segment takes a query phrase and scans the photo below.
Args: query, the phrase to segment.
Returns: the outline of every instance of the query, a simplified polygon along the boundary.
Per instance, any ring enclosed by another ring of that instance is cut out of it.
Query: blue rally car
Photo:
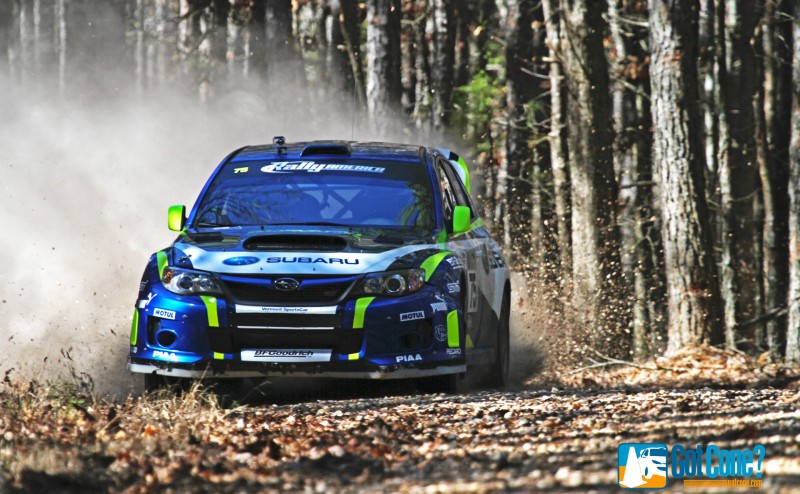
[[[180,234],[173,244],[151,256],[140,284],[130,335],[129,370],[144,375],[147,389],[174,378],[238,378],[282,375],[348,378],[420,378],[433,388],[452,389],[458,375],[475,366],[490,371],[495,385],[504,386],[509,376],[510,277],[497,244],[485,229],[470,198],[469,174],[462,158],[446,149],[397,144],[344,142],[285,143],[279,136],[272,145],[246,147],[229,154],[212,174],[187,218],[185,206],[170,206],[167,226]]]

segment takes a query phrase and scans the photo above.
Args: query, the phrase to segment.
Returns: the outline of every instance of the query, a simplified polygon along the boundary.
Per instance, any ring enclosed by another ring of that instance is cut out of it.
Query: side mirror
[[[471,212],[469,207],[465,206],[455,206],[453,213],[453,229],[452,227],[453,234],[463,233],[469,230],[470,226],[470,222]]]
[[[186,221],[186,207],[183,205],[174,205],[169,207],[168,212],[168,228],[173,231],[182,231],[185,225]]]

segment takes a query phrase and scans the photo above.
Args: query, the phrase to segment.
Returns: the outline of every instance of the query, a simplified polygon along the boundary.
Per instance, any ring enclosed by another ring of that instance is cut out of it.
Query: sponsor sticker
[[[435,338],[439,341],[445,341],[447,337],[447,333],[446,329],[444,325],[437,325],[434,329],[434,334]]]
[[[160,308],[154,308],[153,313],[154,316],[166,319],[175,320],[176,316],[176,312]]]
[[[154,350],[152,356],[156,359],[169,360],[175,362],[179,361],[177,355],[173,352],[162,351],[158,350]]]
[[[444,312],[448,310],[447,304],[444,302],[436,302],[430,304],[431,308],[434,312]]]
[[[451,282],[453,283],[447,283],[446,286],[447,291],[452,294],[459,293],[460,293],[460,284],[456,282]]]
[[[425,315],[423,311],[414,311],[416,312],[402,313],[400,315],[400,321],[403,322],[411,321],[415,320],[424,319]]]
[[[461,355],[462,351],[461,348],[447,348],[446,351],[447,355]]]
[[[421,361],[423,360],[420,354],[415,354],[417,355],[402,355],[396,356],[396,361],[397,363],[406,362],[410,362]]]
[[[329,362],[333,351],[329,349],[245,349],[241,351],[241,360],[251,362],[288,363]]]
[[[366,173],[383,173],[386,168],[372,166],[345,164],[318,163],[311,161],[297,161],[293,162],[274,162],[261,168],[261,171],[265,173],[288,173],[301,171],[311,173],[318,173],[324,171],[349,172]]]
[[[252,314],[256,313],[277,314],[303,314],[326,315],[336,314],[337,306],[321,307],[296,307],[274,306],[257,306],[236,304],[235,308],[237,313],[247,313]]]

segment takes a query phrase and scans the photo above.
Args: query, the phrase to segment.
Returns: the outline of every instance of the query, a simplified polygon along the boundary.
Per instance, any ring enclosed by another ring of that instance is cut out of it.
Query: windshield
[[[200,202],[192,226],[197,228],[208,227],[227,227],[251,225],[338,225],[352,227],[375,227],[409,231],[417,234],[430,233],[434,225],[434,217],[431,187],[426,167],[419,163],[361,160],[347,158],[312,161],[253,161],[228,163],[215,178]]]

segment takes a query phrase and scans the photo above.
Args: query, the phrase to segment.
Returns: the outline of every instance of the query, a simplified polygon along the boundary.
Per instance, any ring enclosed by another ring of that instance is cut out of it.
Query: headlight
[[[407,270],[368,274],[362,283],[362,289],[365,294],[370,295],[382,295],[397,296],[417,291],[424,286],[425,271],[421,269],[412,269]]]
[[[165,288],[174,293],[182,295],[213,294],[217,294],[221,293],[219,286],[213,277],[207,273],[171,267],[168,267],[163,270],[162,281]]]

